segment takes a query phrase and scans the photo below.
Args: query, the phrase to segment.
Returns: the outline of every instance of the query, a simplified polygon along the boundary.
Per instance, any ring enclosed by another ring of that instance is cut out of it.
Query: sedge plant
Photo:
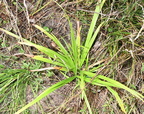
[[[99,75],[95,76],[95,71],[87,68],[87,64],[89,64],[89,57],[88,55],[91,48],[99,32],[101,27],[104,23],[102,23],[98,26],[96,30],[95,31],[95,26],[96,24],[103,5],[105,2],[105,0],[100,0],[100,2],[96,7],[95,12],[97,13],[94,13],[86,39],[84,43],[81,43],[80,31],[80,27],[79,26],[77,30],[77,34],[76,36],[71,22],[69,20],[70,30],[71,43],[64,46],[59,40],[59,39],[52,34],[47,32],[46,30],[41,27],[37,25],[34,25],[35,27],[44,33],[51,39],[53,40],[58,47],[58,51],[55,51],[50,49],[33,43],[19,36],[1,28],[0,29],[2,31],[18,39],[22,39],[22,41],[18,43],[34,47],[49,57],[45,58],[39,55],[31,55],[25,54],[25,55],[34,59],[49,63],[54,66],[46,69],[56,69],[60,71],[61,72],[72,72],[73,76],[66,76],[66,79],[63,80],[53,85],[40,94],[39,96],[29,103],[16,112],[15,114],[18,114],[22,112],[42,99],[52,92],[70,82],[76,79],[81,90],[81,95],[83,99],[84,99],[90,114],[92,114],[92,111],[86,95],[86,83],[90,83],[93,85],[102,86],[107,88],[112,94],[116,99],[121,109],[125,114],[126,112],[123,101],[120,97],[118,93],[112,88],[115,87],[126,90],[134,96],[143,101],[144,96],[134,90],[131,89],[115,80],[102,75]],[[92,69],[97,69],[93,67]]]

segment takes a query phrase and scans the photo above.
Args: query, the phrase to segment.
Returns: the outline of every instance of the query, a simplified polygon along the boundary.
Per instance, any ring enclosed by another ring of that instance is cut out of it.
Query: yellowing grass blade
[[[124,107],[124,104],[122,100],[119,96],[117,92],[113,89],[112,88],[107,86],[107,88],[115,97],[122,111],[126,114],[126,111]]]
[[[61,55],[58,53],[48,48],[35,44],[31,42],[19,42],[20,44],[24,44],[30,46],[32,46],[36,48],[50,57],[54,58],[57,57],[63,58],[62,55]]]
[[[2,28],[0,28],[0,31],[2,31],[9,35],[14,37],[19,40],[27,42],[29,42],[29,41],[13,33],[6,30]]]
[[[51,64],[60,66],[64,66],[64,65],[60,63],[53,60],[46,58],[41,57],[43,56],[34,56],[31,58],[38,60],[49,63]]]
[[[88,100],[85,92],[83,92],[84,96],[84,99],[86,104],[89,111],[89,114],[93,114]]]

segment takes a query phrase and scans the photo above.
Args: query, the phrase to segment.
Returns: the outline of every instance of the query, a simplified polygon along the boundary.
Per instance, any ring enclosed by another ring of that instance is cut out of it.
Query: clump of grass
[[[34,25],[36,28],[43,32],[50,38],[55,42],[58,47],[58,52],[33,43],[25,39],[22,39],[24,41],[18,43],[23,44],[30,46],[32,46],[36,48],[48,56],[50,58],[45,58],[41,56],[30,55],[26,54],[25,55],[34,59],[49,63],[55,66],[47,68],[48,69],[56,69],[61,71],[62,72],[72,72],[74,76],[69,76],[65,75],[66,79],[59,82],[53,85],[47,89],[42,93],[35,99],[25,106],[20,109],[20,110],[16,112],[16,114],[20,113],[40,100],[55,90],[76,79],[78,80],[78,85],[81,91],[81,95],[82,97],[85,101],[90,114],[92,114],[92,112],[91,107],[87,98],[86,91],[86,83],[91,83],[89,84],[105,87],[109,90],[116,99],[121,109],[125,114],[126,112],[125,107],[123,101],[120,97],[118,93],[112,88],[114,87],[126,90],[134,96],[138,98],[143,101],[144,96],[134,90],[131,89],[117,81],[114,80],[102,75],[96,75],[95,70],[91,70],[96,68],[98,67],[94,67],[91,69],[88,68],[89,62],[89,55],[88,57],[89,52],[92,47],[92,46],[101,27],[103,26],[104,22],[103,22],[98,26],[96,30],[94,29],[100,12],[105,1],[106,0],[102,0],[96,7],[95,12],[98,12],[93,15],[93,17],[84,45],[81,42],[81,37],[80,35],[81,31],[81,27],[77,27],[77,33],[76,37],[72,25],[73,24],[69,21],[70,28],[71,44],[66,44],[66,49],[63,45],[53,34],[49,33],[44,29],[38,25]],[[21,37],[14,34],[1,28],[0,30],[5,32],[10,35],[18,39],[22,38]]]
[[[23,62],[22,64],[22,68],[20,69],[10,69],[10,68],[3,65],[0,65],[0,71],[1,69],[0,78],[0,99],[1,97],[0,102],[1,104],[0,113],[12,113],[16,112],[19,108],[19,106],[26,104],[26,96],[23,94],[26,93],[27,87],[30,86],[33,88],[34,85],[40,86],[37,80],[39,79],[35,77],[40,74],[38,73],[33,73],[28,70],[30,69],[39,68],[41,67],[41,63],[37,61],[35,64],[32,64]],[[25,113],[28,112],[30,111],[25,111]]]

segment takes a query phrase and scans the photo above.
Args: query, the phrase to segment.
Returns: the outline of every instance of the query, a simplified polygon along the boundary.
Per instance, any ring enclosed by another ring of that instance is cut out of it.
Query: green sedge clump
[[[74,28],[73,30],[72,24],[69,19],[68,19],[70,27],[70,31],[71,43],[66,45],[66,48],[59,40],[59,39],[49,32],[48,28],[43,28],[37,25],[34,25],[35,27],[44,33],[57,45],[59,51],[55,51],[50,49],[33,43],[23,38],[1,28],[0,29],[1,30],[14,37],[23,41],[18,43],[23,44],[37,48],[38,50],[42,52],[50,58],[45,58],[41,56],[37,55],[36,56],[32,55],[25,54],[25,55],[34,59],[49,63],[53,65],[54,66],[46,69],[56,69],[61,71],[62,72],[73,72],[73,76],[64,76],[68,78],[53,85],[40,94],[39,96],[15,113],[16,114],[18,114],[25,110],[36,103],[49,94],[57,89],[74,80],[75,79],[77,79],[78,83],[79,88],[80,86],[82,97],[85,101],[90,114],[92,114],[92,111],[86,95],[86,83],[90,83],[93,85],[102,86],[107,88],[115,97],[121,109],[125,114],[126,112],[126,108],[125,110],[124,104],[118,93],[112,88],[115,87],[126,90],[134,96],[140,99],[141,100],[143,100],[144,96],[137,92],[120,83],[119,82],[102,75],[97,75],[96,77],[95,70],[91,70],[93,69],[97,69],[97,67],[94,67],[90,69],[86,69],[89,62],[89,58],[88,55],[97,36],[99,32],[101,27],[103,26],[104,22],[103,22],[98,26],[96,30],[95,29],[96,24],[100,13],[105,2],[105,0],[101,0],[101,1],[96,7],[95,12],[97,12],[98,13],[94,13],[90,27],[85,41],[83,45],[81,42],[80,32],[81,28],[79,26],[77,30],[77,35],[75,35]]]

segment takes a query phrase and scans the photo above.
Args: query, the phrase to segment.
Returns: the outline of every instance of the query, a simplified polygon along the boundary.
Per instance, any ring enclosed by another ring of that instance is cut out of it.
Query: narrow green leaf
[[[120,88],[126,90],[130,93],[138,98],[143,101],[144,101],[143,98],[144,100],[144,96],[136,91],[132,89],[131,89],[117,81],[109,78],[102,75],[100,75],[96,76],[96,78],[92,80],[90,79],[93,78],[95,75],[95,73],[93,73],[86,71],[82,71],[83,73],[92,78],[89,79],[89,78],[84,79],[88,82],[91,82],[92,84],[104,86],[110,86]],[[106,81],[101,81],[104,80]]]
[[[99,31],[101,26],[103,25],[101,23],[95,32],[94,34],[94,29],[97,21],[102,8],[105,2],[105,0],[101,0],[103,1],[100,0],[100,3],[99,2],[97,6],[96,4],[96,7],[95,12],[97,13],[94,13],[92,21],[89,29],[85,43],[81,56],[81,66],[82,66],[90,49]]]
[[[65,65],[66,65],[66,67],[71,69],[75,68],[75,63],[73,61],[71,56],[65,49],[55,36],[50,34],[47,32],[46,33],[49,37],[55,39],[53,40],[57,42],[54,42],[58,44],[57,45],[61,48],[61,52],[63,52],[63,54],[60,53],[52,50],[48,48],[35,44],[23,38],[22,38],[19,36],[8,31],[1,28],[0,29],[0,30],[20,40],[21,41],[23,41],[18,43],[23,44],[30,46],[33,46],[50,57],[54,58],[55,60],[57,57],[57,61]],[[42,27],[40,27],[37,25],[35,25],[36,27],[41,29],[43,31],[46,31],[43,29],[40,28]]]
[[[52,34],[48,33],[46,30],[41,27],[37,25],[34,25],[36,28],[43,32],[56,43],[59,49],[60,53],[56,53],[58,52],[54,53],[54,51],[51,51],[50,54],[54,54],[54,57],[56,55],[58,57],[65,63],[63,64],[67,64],[67,65],[72,67],[73,69],[75,67],[75,63],[74,63],[72,58],[68,51],[66,50],[62,44],[58,39],[59,38],[57,38]],[[44,49],[39,50],[43,52],[44,51],[46,51],[46,49],[42,50]],[[49,55],[48,53],[47,55]]]
[[[89,112],[89,114],[92,114],[92,111],[88,100],[85,92],[83,93],[84,95],[85,102],[88,108]]]
[[[61,52],[65,53],[63,54],[68,54],[68,53],[64,47],[61,43],[54,35],[49,33],[44,29],[41,27],[37,25],[34,25],[36,28],[43,32],[56,43],[59,48],[60,48]]]
[[[78,58],[78,48],[76,42],[76,38],[73,28],[72,24],[68,18],[70,30],[71,43],[71,47],[70,47],[73,60],[74,65],[74,69],[73,69],[75,74],[77,74],[78,64],[79,59]]]
[[[99,16],[99,12],[100,13],[104,3],[105,3],[105,0],[100,1],[102,0],[99,1],[102,2],[97,4],[99,5],[96,5],[96,9],[95,10],[96,13],[94,13],[93,17],[89,30],[85,44],[86,45],[88,45],[89,41],[90,42],[92,35],[94,31],[95,26]]]
[[[115,97],[122,111],[126,114],[126,111],[124,107],[124,104],[122,100],[119,96],[117,92],[113,89],[111,87],[107,86],[107,88]]]
[[[63,64],[50,59],[41,57],[42,56],[34,56],[31,58],[38,60],[49,63],[55,65],[61,66],[64,67],[66,65]]]
[[[85,45],[85,47],[91,47],[97,36],[100,30],[100,29],[104,23],[103,21],[97,28],[95,32],[94,33],[94,34],[91,39],[88,45]]]
[[[76,76],[72,77],[71,77],[67,79],[61,81],[53,85],[40,94],[39,96],[29,103],[16,112],[15,114],[19,114],[31,106],[39,101],[43,98],[45,97],[52,92],[61,87],[70,82],[76,78]]]
[[[131,89],[124,85],[119,82],[109,78],[102,75],[101,75],[96,76],[100,79],[106,80],[107,81],[114,85],[116,87],[124,89],[131,93],[131,94],[135,96],[141,100],[144,101],[143,98],[144,100],[144,96],[143,95],[139,93],[134,90]]]
[[[116,87],[114,85],[108,82],[103,81],[97,78],[94,79],[90,78],[85,78],[85,81],[90,83],[94,85],[103,86],[111,86]]]
[[[27,42],[31,42],[13,33],[6,30],[2,28],[0,28],[0,31],[2,31],[11,36],[16,38],[21,41]]]
[[[100,30],[100,29],[104,22],[100,24],[96,30],[94,34],[89,42],[90,43],[85,44],[85,47],[84,45],[85,48],[84,47],[81,55],[81,65],[82,67],[84,60],[85,62],[85,59],[88,54],[88,53],[92,46],[95,40],[97,35]]]
[[[0,30],[11,36],[12,36],[20,40],[23,39],[21,37],[15,34],[13,34],[13,33],[6,30],[2,28],[0,28]]]
[[[57,52],[45,47],[35,44],[31,42],[19,42],[20,44],[24,44],[30,46],[32,46],[36,48],[50,57],[55,58],[57,57],[65,59],[64,58],[64,57],[58,53]]]

